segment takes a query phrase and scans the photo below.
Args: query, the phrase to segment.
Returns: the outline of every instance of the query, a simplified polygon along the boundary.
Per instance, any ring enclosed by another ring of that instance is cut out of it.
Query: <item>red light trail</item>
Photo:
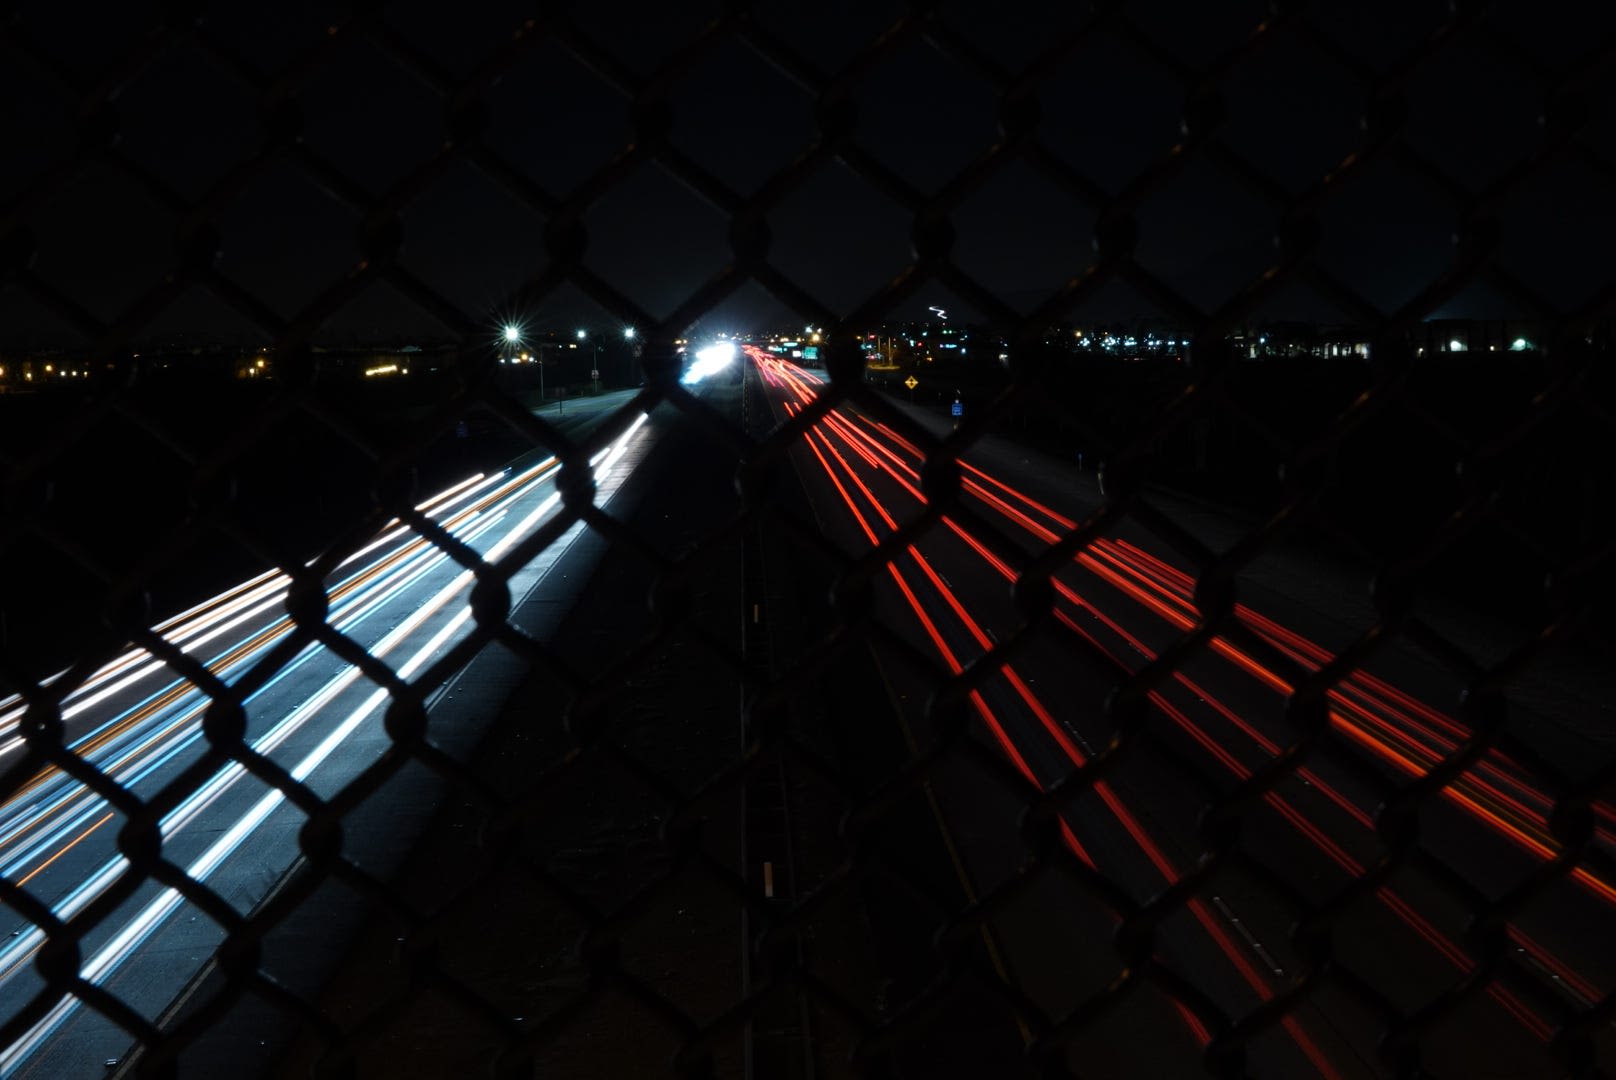
[[[1330,729],[1405,776],[1422,778],[1471,736],[1464,725],[1377,677],[1359,670],[1328,690]],[[928,500],[918,486],[924,453],[886,425],[844,409],[832,409],[812,426],[806,442],[873,546],[881,538],[854,498],[853,489],[891,531],[900,528],[897,520],[859,475],[854,463],[885,474],[922,507]],[[1532,783],[1527,767],[1507,754],[1491,749],[1442,790],[1443,797],[1494,833],[1541,861],[1558,857],[1560,847],[1547,828],[1552,799]],[[1198,628],[1193,577],[1127,540],[1100,538],[1082,548],[1072,562],[1180,633]],[[963,459],[961,490],[1044,544],[1054,543],[1079,524]],[[1057,619],[1126,672],[1136,666],[1073,616],[1075,611],[1093,619],[1147,662],[1157,654],[1058,576],[1053,578]],[[1370,870],[1280,791],[1268,790],[1262,799],[1278,816],[1352,879]],[[1252,632],[1305,671],[1316,671],[1333,658],[1327,650],[1242,604],[1234,614]],[[1388,885],[1373,895],[1454,969],[1467,974],[1475,967],[1469,955]],[[1149,694],[1151,704],[1238,781],[1251,777],[1253,769],[1158,689]],[[1011,664],[998,672],[1066,759],[1081,770],[1088,757]],[[1283,752],[1282,747],[1182,670],[1172,677],[1267,760]],[[1180,877],[1167,856],[1109,784],[1099,780],[1092,789],[1168,884]],[[1583,1003],[1599,1000],[1601,991],[1515,925],[1508,927],[1512,942]],[[796,397],[785,406],[793,415],[816,396],[812,376],[760,350],[747,351],[767,383]],[[985,654],[994,642],[914,543],[905,549],[932,590]],[[1209,650],[1271,693],[1288,696],[1294,688],[1286,678],[1221,635],[1214,635]],[[1274,993],[1206,907],[1196,898],[1187,905],[1245,980],[1265,1001]],[[894,558],[887,568],[951,672],[958,674],[965,667]],[[1046,789],[1001,718],[975,690],[970,699],[1000,748],[1029,782]],[[1367,834],[1375,832],[1372,815],[1314,771],[1299,765],[1294,775]],[[1555,1028],[1496,978],[1487,985],[1488,995],[1535,1036],[1547,1041]],[[1004,579],[1014,582],[1016,572],[953,518],[943,515],[940,523]],[[1569,875],[1583,890],[1607,903],[1616,903],[1616,888],[1580,864]],[[1333,1075],[1329,1061],[1289,1016],[1286,1030],[1322,1074]],[[1606,823],[1616,822],[1616,812],[1605,802],[1595,806],[1601,842],[1616,840]],[[1067,843],[1091,867],[1094,862],[1066,826]]]

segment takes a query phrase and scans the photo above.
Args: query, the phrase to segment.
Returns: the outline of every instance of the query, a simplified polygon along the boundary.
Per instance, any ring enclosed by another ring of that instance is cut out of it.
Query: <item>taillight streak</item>
[[[1554,858],[1558,845],[1546,832],[1545,819],[1487,781],[1467,773],[1441,791],[1444,797],[1527,853],[1541,859]],[[1423,777],[1434,764],[1419,760],[1432,754],[1426,747],[1408,745],[1409,736],[1380,717],[1363,709],[1338,690],[1328,695],[1339,708],[1330,712],[1331,725],[1363,749],[1410,776]],[[1117,558],[1107,547],[1121,542],[1101,540],[1078,554],[1075,561],[1182,631],[1195,627],[1196,618],[1181,608],[1176,595],[1157,596],[1128,579],[1131,572],[1106,563]],[[1218,635],[1209,644],[1211,649],[1275,691],[1287,695],[1293,690],[1288,682]],[[962,485],[974,495],[1049,544],[1057,541],[1060,535],[967,477]],[[966,462],[962,466],[1069,529],[1076,524]],[[1583,867],[1575,867],[1571,877],[1598,898],[1616,905],[1616,888]],[[883,424],[865,421],[914,455],[923,457],[917,448]],[[1490,797],[1527,819],[1524,827],[1486,803]],[[1397,690],[1400,700],[1420,706],[1421,711],[1441,715]],[[1361,728],[1365,719],[1371,721],[1379,735]],[[1243,607],[1236,609],[1243,616],[1256,614]],[[1535,799],[1547,802],[1546,797],[1534,792]],[[1525,785],[1512,780],[1510,785],[1520,789]],[[1484,797],[1468,792],[1474,786]],[[1268,627],[1276,625],[1256,615]],[[1449,751],[1458,744],[1446,740]],[[919,474],[905,465],[912,476]]]
[[[898,527],[892,517],[815,424],[808,433],[808,445],[873,546],[880,540],[815,441],[817,437],[891,529]],[[1266,980],[1232,939],[1204,901],[1192,896],[1185,905],[1250,987],[1266,1002],[1274,995]],[[1103,780],[1092,788],[1169,885],[1179,879],[1179,873],[1144,828]],[[890,560],[886,566],[952,672],[964,670],[898,568]],[[1021,774],[1040,791],[1045,788],[976,690],[969,696]],[[912,544],[907,548],[953,611],[984,648],[992,647],[988,638]],[[1281,1021],[1292,1039],[1323,1076],[1333,1077],[1339,1074],[1295,1018],[1288,1015]],[[1051,735],[1061,727],[1007,664],[1003,672]],[[1063,730],[1055,742],[1079,768],[1087,760]],[[1192,1031],[1204,1042],[1208,1036],[1205,1027],[1188,1015]],[[1089,866],[1094,862],[1079,846],[1076,850]],[[1062,830],[1069,843],[1077,843],[1068,830]],[[851,445],[845,434],[837,431]]]
[[[889,459],[897,468],[886,470],[900,485],[923,505],[926,501],[921,491],[902,477],[900,471],[918,479],[918,472],[863,430],[832,412],[825,417],[826,424],[868,462],[872,451]],[[1471,968],[1469,957],[1388,887],[1376,892],[1381,901],[1452,964],[1465,972]],[[1283,818],[1349,874],[1360,876],[1364,867],[1276,792],[1268,792],[1265,798]],[[1251,775],[1248,769],[1158,693],[1151,694],[1154,703],[1222,765],[1243,780]],[[1508,928],[1516,943],[1588,1000],[1598,1000],[1598,990],[1515,927]],[[1175,673],[1178,680],[1271,755],[1279,753],[1280,748],[1182,673]],[[1502,1006],[1538,1036],[1546,1039],[1553,1030],[1505,988],[1493,983],[1488,990]],[[1297,773],[1361,825],[1372,830],[1373,824],[1368,815],[1310,771],[1302,768]],[[1014,572],[951,519],[944,517],[942,522],[1008,579],[1014,581]],[[1066,599],[1095,615],[1142,653],[1153,656],[1140,642],[1057,581],[1053,582]],[[1051,542],[1056,535],[989,493],[983,492],[985,501]],[[991,644],[940,580],[932,581],[985,650]],[[1085,637],[1126,670],[1128,666],[1062,612],[1056,612],[1068,626]],[[1083,757],[1067,739],[1055,739],[1075,762],[1080,765]],[[875,424],[887,437],[918,454],[908,443],[884,425]],[[1015,495],[1013,490],[962,461],[967,469]],[[1501,800],[1525,813],[1531,813],[1515,800],[1493,788]],[[1103,557],[1126,571],[1128,567],[1113,552],[1103,551]],[[1048,730],[1053,721],[1043,709],[1033,708]],[[1478,804],[1472,804],[1473,812],[1492,818],[1492,811]],[[1023,496],[1025,500],[1053,518],[1060,516]],[[893,524],[888,514],[865,488],[865,494]],[[1510,831],[1512,823],[1494,818],[1494,824]],[[1177,593],[1167,581],[1160,581],[1158,587]],[[1397,695],[1412,704],[1421,705],[1397,690]],[[1006,665],[1006,676],[1014,678],[1012,670]],[[922,560],[923,569],[932,574],[929,565]],[[966,480],[967,488],[982,489]],[[1369,716],[1379,727],[1385,722]],[[1069,528],[1075,525],[1060,518]]]

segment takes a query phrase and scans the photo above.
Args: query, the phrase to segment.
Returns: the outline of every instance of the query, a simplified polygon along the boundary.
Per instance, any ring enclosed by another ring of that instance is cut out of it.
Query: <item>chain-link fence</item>
[[[930,4],[820,12],[733,2],[710,10],[210,12],[185,3],[112,13],[10,8],[3,30],[14,155],[0,216],[3,659],[0,1070],[6,1074],[595,1075],[1600,1075],[1616,1057],[1610,636],[1599,617],[1609,577],[1608,376],[1609,69],[1616,38],[1598,14],[1511,6],[1132,5],[1017,11]]]

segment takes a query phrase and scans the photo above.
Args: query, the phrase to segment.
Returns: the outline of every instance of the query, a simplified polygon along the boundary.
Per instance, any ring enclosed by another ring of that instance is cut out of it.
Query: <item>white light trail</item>
[[[240,618],[219,629],[218,622],[252,601],[248,597],[281,601],[291,580],[278,570],[269,570],[175,615],[152,628],[189,653],[241,622]],[[146,676],[165,668],[143,648],[134,646],[100,668],[65,698],[61,717],[68,720]],[[489,478],[478,472],[418,504],[414,509],[439,515],[506,477],[501,473]],[[411,532],[392,518],[381,535],[337,564],[342,568]],[[15,693],[0,701],[0,736],[14,731],[26,707]],[[517,484],[557,464],[557,459],[552,456],[534,465],[510,483]],[[0,742],[0,756],[21,747],[21,740],[14,736]],[[136,667],[111,687],[103,685],[131,667]],[[65,670],[44,681],[47,686],[65,674]]]
[[[93,982],[105,978],[184,902],[181,893],[166,888],[83,965],[80,975]],[[276,788],[261,798],[186,868],[193,880],[205,881],[287,798]],[[378,659],[399,646],[473,583],[476,574],[465,569],[368,650]],[[386,688],[377,688],[290,771],[297,780],[305,780],[390,696]],[[350,665],[255,744],[259,752],[271,751],[363,674]],[[0,1053],[0,1073],[9,1073],[32,1054],[78,1006],[78,1000],[68,994],[16,1042]],[[247,770],[233,762],[166,817],[161,828],[165,841],[194,820]],[[119,878],[129,864],[121,855],[110,860],[53,909],[60,918],[69,919]],[[408,678],[465,628],[473,613],[468,605],[442,626],[396,670],[400,678]],[[483,556],[493,561],[530,533],[561,501],[560,493],[551,493],[493,544]],[[0,984],[10,979],[44,941],[45,934],[36,927],[13,939],[0,954]],[[597,483],[610,473],[648,417],[643,413],[620,437],[590,460]],[[528,478],[555,464],[553,457],[523,474]],[[448,558],[440,552],[435,562]]]
[[[694,362],[687,369],[681,379],[681,383],[688,386],[697,384],[705,378],[722,370],[734,361],[736,349],[732,342],[721,342],[702,349],[696,353]]]

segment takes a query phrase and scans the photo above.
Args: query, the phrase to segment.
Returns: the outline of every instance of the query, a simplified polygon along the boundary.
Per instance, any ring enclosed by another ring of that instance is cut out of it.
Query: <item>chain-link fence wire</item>
[[[163,1074],[243,996],[268,1002],[321,1043],[325,1068],[358,1059],[413,992],[430,990],[479,1020],[497,1071],[519,1072],[607,989],[630,997],[678,1036],[673,1071],[701,1075],[783,986],[849,1027],[855,1064],[884,1069],[961,980],[974,980],[1020,1029],[1024,1061],[1048,1069],[1148,984],[1205,1035],[1201,1063],[1211,1074],[1241,1073],[1249,1046],[1289,1027],[1328,991],[1373,1019],[1380,1070],[1417,1073],[1424,1039],[1504,979],[1541,983],[1508,927],[1539,899],[1581,875],[1613,879],[1598,833],[1611,767],[1568,776],[1505,722],[1511,681],[1596,622],[1609,541],[1587,529],[1546,538],[1538,511],[1511,503],[1529,462],[1592,468],[1533,449],[1568,430],[1614,431],[1595,339],[1614,297],[1609,281],[1571,306],[1535,289],[1497,258],[1510,215],[1546,171],[1571,161],[1608,193],[1613,166],[1590,139],[1615,42],[1607,36],[1566,64],[1548,63],[1499,29],[1487,4],[1455,4],[1391,63],[1367,63],[1302,4],[1270,4],[1214,62],[1193,65],[1159,42],[1127,4],[1098,4],[1009,66],[933,4],[911,4],[830,72],[745,3],[734,3],[643,74],[565,12],[543,9],[471,66],[451,66],[368,5],[337,17],[294,63],[266,72],[189,4],[173,4],[97,71],[76,70],[13,13],[0,40],[10,62],[74,105],[70,145],[19,188],[0,214],[6,288],[86,341],[75,361],[94,377],[67,421],[7,459],[3,551],[47,547],[100,592],[103,617],[56,679],[9,661],[6,676],[27,706],[3,788],[14,806],[52,769],[79,781],[117,813],[128,872],[68,917],[9,875],[0,900],[46,936],[34,962],[42,986],[26,1000],[8,998],[0,1044],[15,1044],[67,997],[127,1030],[143,1071]],[[543,220],[543,262],[510,286],[497,311],[541,311],[571,289],[642,334],[643,388],[607,422],[580,436],[537,414],[503,382],[485,311],[468,311],[401,261],[417,200],[446,169],[467,164]],[[1052,633],[1076,656],[1107,666],[1091,640],[1052,627],[1059,573],[1128,523],[1163,538],[1193,572],[1188,627],[1089,708],[1112,732],[1084,763],[1037,792],[975,731],[972,698]],[[1153,696],[1222,642],[1286,675],[1283,744],[1238,783],[1212,792],[1179,880],[1143,898],[1062,842],[1062,821],[1140,756],[1162,755]],[[929,888],[869,852],[885,817],[963,760],[1013,794],[1022,811],[992,825],[1022,850],[1014,872],[964,903],[934,896],[945,925],[902,1007],[874,1013],[847,999],[792,948],[827,905],[896,874],[911,891]],[[394,517],[476,576],[470,634],[408,679],[331,624],[327,582],[340,563]],[[517,1023],[433,953],[435,926],[514,864],[578,919],[589,983],[538,1022]],[[840,407],[879,420],[922,451],[925,508],[851,559],[774,499],[765,479],[808,445],[811,428]],[[275,359],[275,389],[237,430],[204,449],[142,396],[131,345],[174,303],[199,289],[263,333]],[[748,284],[760,286],[829,341],[824,392],[791,418],[741,424],[680,383],[676,339]],[[452,331],[453,393],[387,442],[330,403],[317,377],[321,327],[381,284]],[[205,755],[159,789],[136,796],[69,744],[62,702],[129,641],[205,695]],[[491,562],[414,505],[422,452],[478,412],[561,459],[562,512]],[[679,554],[597,507],[588,461],[655,405],[671,407],[734,463],[738,508]],[[387,752],[326,797],[253,744],[245,701],[317,642],[386,690]],[[953,674],[910,632],[871,614],[892,565],[948,518],[1012,554],[1021,625]],[[655,575],[647,636],[593,671],[513,625],[510,580],[579,520]],[[1001,387],[943,435],[865,383],[864,356],[848,340],[938,286],[978,311],[1008,357]],[[763,523],[836,564],[827,637],[756,670],[737,644],[701,630],[687,613],[690,582],[715,573],[714,556]],[[261,943],[332,879],[408,925],[408,991],[350,1025],[266,974]],[[36,273],[35,214],[89,168],[110,170],[174,219],[173,258],[111,319],[66,281]],[[730,259],[659,317],[591,262],[585,214],[641,171],[655,167],[678,179],[723,217]],[[301,875],[247,915],[165,854],[162,819],[232,762],[302,811]],[[680,80],[737,46],[786,76],[813,106],[814,138],[748,195],[738,191],[673,140]],[[344,843],[343,822],[406,767],[423,767],[483,811],[484,866],[431,912],[409,911]],[[174,48],[201,54],[251,97],[260,145],[211,182],[182,190],[123,148],[119,96]],[[683,632],[747,685],[745,741],[709,776],[679,783],[619,742],[608,716],[621,689]],[[1000,134],[936,189],[923,191],[860,140],[861,82],[913,46],[933,51],[997,100]],[[770,217],[832,164],[849,171],[912,221],[912,262],[840,311],[772,263]],[[289,317],[218,267],[222,216],[253,184],[290,170],[357,217],[361,260],[333,275]],[[301,94],[357,40],[409,71],[442,102],[436,152],[377,191],[314,147]],[[1010,166],[1030,168],[1093,220],[1093,259],[1026,311],[1012,307],[957,260],[953,215]],[[782,912],[743,871],[698,844],[700,809],[745,790],[778,761],[828,781],[847,801],[829,871]],[[517,852],[522,832],[555,811],[549,794],[586,761],[626,774],[666,804],[656,874],[606,904]],[[549,190],[499,150],[489,92],[543,49],[567,53],[627,101],[631,136],[567,190]],[[566,702],[541,717],[559,749],[526,796],[514,799],[437,745],[428,697],[495,642],[546,672]],[[1281,182],[1226,141],[1226,82],[1265,56],[1299,48],[1362,100],[1360,140],[1330,168],[1300,186]],[[1181,98],[1181,138],[1116,188],[1048,145],[1044,87],[1100,39],[1127,48],[1143,77]],[[81,467],[74,450],[113,422],[142,432],[190,469],[189,510],[130,566],[114,566],[50,515],[47,489]],[[287,576],[288,634],[230,682],[159,632],[144,599],[152,582],[220,538]],[[1008,540],[965,489],[959,464],[985,436],[1032,413],[1075,432],[1104,470],[1099,508],[1035,554]],[[1317,259],[1326,210],[1375,166],[1417,178],[1458,222],[1449,264],[1390,311]],[[214,962],[223,991],[166,1026],[83,973],[84,947],[149,880],[170,887],[224,930]],[[1304,529],[1370,551],[1374,615],[1334,657],[1306,666],[1236,614],[1241,575]],[[1114,912],[1117,978],[1055,1015],[967,947],[1037,881],[1055,873]],[[702,1017],[620,961],[620,936],[680,876],[692,873],[748,915],[758,982],[716,1014]],[[1477,189],[1407,138],[1412,83],[1455,51],[1542,87],[1542,135],[1528,154]],[[1252,373],[1233,342],[1281,291],[1300,287],[1337,308],[1368,347],[1360,382],[1308,431],[1279,431],[1251,398]],[[926,732],[877,782],[851,784],[844,763],[783,717],[840,654],[867,644],[933,680]],[[1276,247],[1260,273],[1226,279],[1216,304],[1193,303],[1140,257],[1140,214],[1190,168],[1207,169],[1272,210]],[[1471,431],[1420,392],[1425,321],[1478,282],[1538,327],[1541,378],[1522,390],[1508,421]],[[1437,656],[1462,686],[1452,749],[1416,772],[1389,777],[1331,724],[1331,695],[1395,640]],[[1111,427],[1066,392],[1076,363],[1049,330],[1121,282],[1194,341],[1150,411]],[[1375,852],[1348,885],[1308,895],[1242,845],[1242,829],[1321,756],[1373,793]],[[231,479],[263,447],[292,427],[313,431],[366,463],[373,498],[310,563],[253,522]],[[1234,867],[1286,910],[1296,961],[1252,1009],[1236,1009],[1156,948],[1158,929],[1193,908]],[[1499,755],[1528,764],[1546,794],[1543,856],[1505,888],[1483,888],[1430,851],[1419,827],[1445,790]],[[1470,537],[1489,529],[1510,535],[1547,573],[1529,624],[1504,651],[1478,660],[1420,614],[1420,588]],[[1464,927],[1459,968],[1415,1003],[1332,946],[1332,925],[1417,867]],[[1213,422],[1265,443],[1267,499],[1237,541],[1211,547],[1150,497],[1165,445]],[[1331,501],[1354,457],[1394,420],[1414,453],[1460,473],[1449,511],[1377,547]],[[1589,1074],[1616,998],[1599,986],[1591,996],[1539,995],[1545,1068]]]

